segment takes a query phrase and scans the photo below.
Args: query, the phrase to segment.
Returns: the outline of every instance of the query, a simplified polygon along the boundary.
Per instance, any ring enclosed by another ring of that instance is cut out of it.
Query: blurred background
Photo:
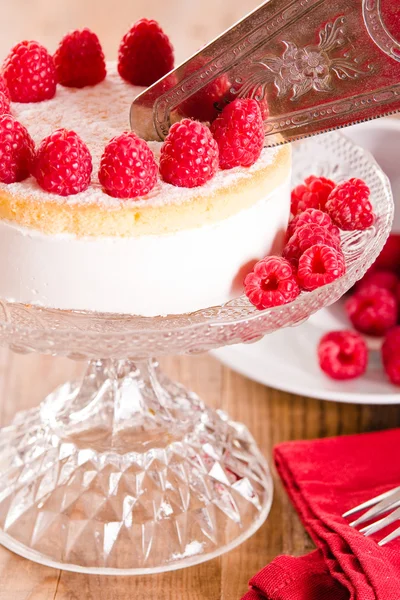
[[[165,32],[169,35],[176,50],[176,61],[180,62],[193,53],[205,43],[219,34],[261,3],[260,0],[201,0],[196,2],[187,0],[100,0],[0,0],[1,16],[0,58],[3,58],[13,44],[24,39],[36,39],[53,52],[62,36],[70,29],[89,27],[98,34],[108,60],[116,58],[119,42],[134,21],[142,17],[153,18],[159,21]]]

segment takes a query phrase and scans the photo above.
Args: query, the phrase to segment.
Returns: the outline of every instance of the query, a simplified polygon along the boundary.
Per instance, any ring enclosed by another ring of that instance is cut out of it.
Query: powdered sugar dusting
[[[202,187],[191,189],[175,187],[160,180],[150,194],[142,199],[124,200],[112,198],[103,192],[97,176],[102,153],[107,142],[113,137],[129,129],[129,112],[132,101],[142,89],[131,85],[122,80],[117,72],[116,63],[107,63],[107,78],[97,86],[80,89],[65,88],[59,85],[54,99],[36,104],[24,104],[12,103],[12,112],[17,119],[27,127],[36,144],[56,129],[62,127],[76,131],[88,146],[93,158],[93,168],[92,183],[86,191],[66,198],[48,193],[41,189],[33,178],[10,185],[0,184],[2,188],[12,195],[29,196],[38,201],[50,200],[71,205],[96,203],[109,208],[130,204],[137,206],[148,204],[157,205],[182,203],[189,201],[195,196],[209,196],[219,189],[230,186],[240,179],[251,177],[255,172],[273,162],[277,149],[264,149],[259,160],[250,168],[237,168],[227,171],[219,171],[213,179]],[[158,161],[161,146],[161,142],[149,142]]]

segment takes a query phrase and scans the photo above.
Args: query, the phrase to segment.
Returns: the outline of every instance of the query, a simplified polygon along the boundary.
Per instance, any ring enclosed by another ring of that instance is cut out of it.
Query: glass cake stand
[[[377,257],[390,231],[394,206],[388,181],[372,158],[337,132],[302,142],[294,148],[294,184],[313,172],[339,180],[352,176],[362,177],[370,186],[377,217],[376,226],[364,232],[345,233],[343,241],[348,273],[333,284],[305,294],[289,305],[259,312],[243,296],[227,304],[184,315],[152,318],[52,310],[4,302],[0,302],[0,342],[18,352],[32,351],[89,360],[88,371],[81,382],[67,382],[48,396],[39,407],[16,415],[12,424],[0,431],[0,544],[37,563],[79,572],[109,574],[155,573],[185,567],[216,557],[240,544],[260,527],[270,511],[273,488],[268,466],[247,429],[222,412],[208,408],[201,399],[161,374],[153,356],[177,353],[198,353],[229,344],[255,341],[279,328],[297,325],[323,307],[336,301],[358,280]]]

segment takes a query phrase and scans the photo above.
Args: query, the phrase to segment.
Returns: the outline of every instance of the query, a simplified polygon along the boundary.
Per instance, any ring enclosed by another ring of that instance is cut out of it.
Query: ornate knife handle
[[[400,9],[397,0],[274,0],[269,0],[178,68],[137,97],[131,108],[131,127],[145,139],[164,139],[172,123],[192,114],[194,103],[211,97],[211,110],[220,111],[226,103],[237,97],[254,97],[261,102],[265,120],[266,145],[274,145],[388,114],[400,110]],[[219,90],[219,96],[215,97],[215,90]]]

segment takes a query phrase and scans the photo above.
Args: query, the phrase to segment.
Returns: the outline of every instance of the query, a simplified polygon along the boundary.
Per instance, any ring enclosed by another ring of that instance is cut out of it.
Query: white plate
[[[363,377],[347,382],[337,382],[330,379],[321,372],[317,359],[317,347],[319,339],[328,331],[349,327],[343,308],[338,302],[333,307],[320,311],[307,322],[297,328],[281,330],[252,345],[228,347],[213,352],[214,355],[231,368],[252,379],[268,386],[292,393],[320,399],[352,403],[371,404],[400,404],[400,388],[393,387],[386,379],[380,360],[379,341],[368,339],[368,345],[372,348],[368,370]],[[398,166],[398,150],[400,146],[400,119],[387,118],[358,125],[347,129],[346,134],[356,143],[370,151],[391,180],[395,198],[400,199],[400,170]],[[397,210],[393,229],[400,233],[400,210]]]
[[[344,382],[330,380],[319,368],[317,357],[317,346],[320,339],[327,331],[349,327],[342,308],[336,305],[330,309],[324,309],[312,317],[309,321],[298,327],[290,329],[283,329],[267,336],[255,344],[228,347],[212,352],[216,357],[232,369],[262,384],[291,393],[320,399],[350,403],[371,404],[400,404],[400,391],[388,382],[383,371],[378,350],[371,350],[369,366],[366,374],[355,380]],[[374,340],[374,347],[379,344]]]

